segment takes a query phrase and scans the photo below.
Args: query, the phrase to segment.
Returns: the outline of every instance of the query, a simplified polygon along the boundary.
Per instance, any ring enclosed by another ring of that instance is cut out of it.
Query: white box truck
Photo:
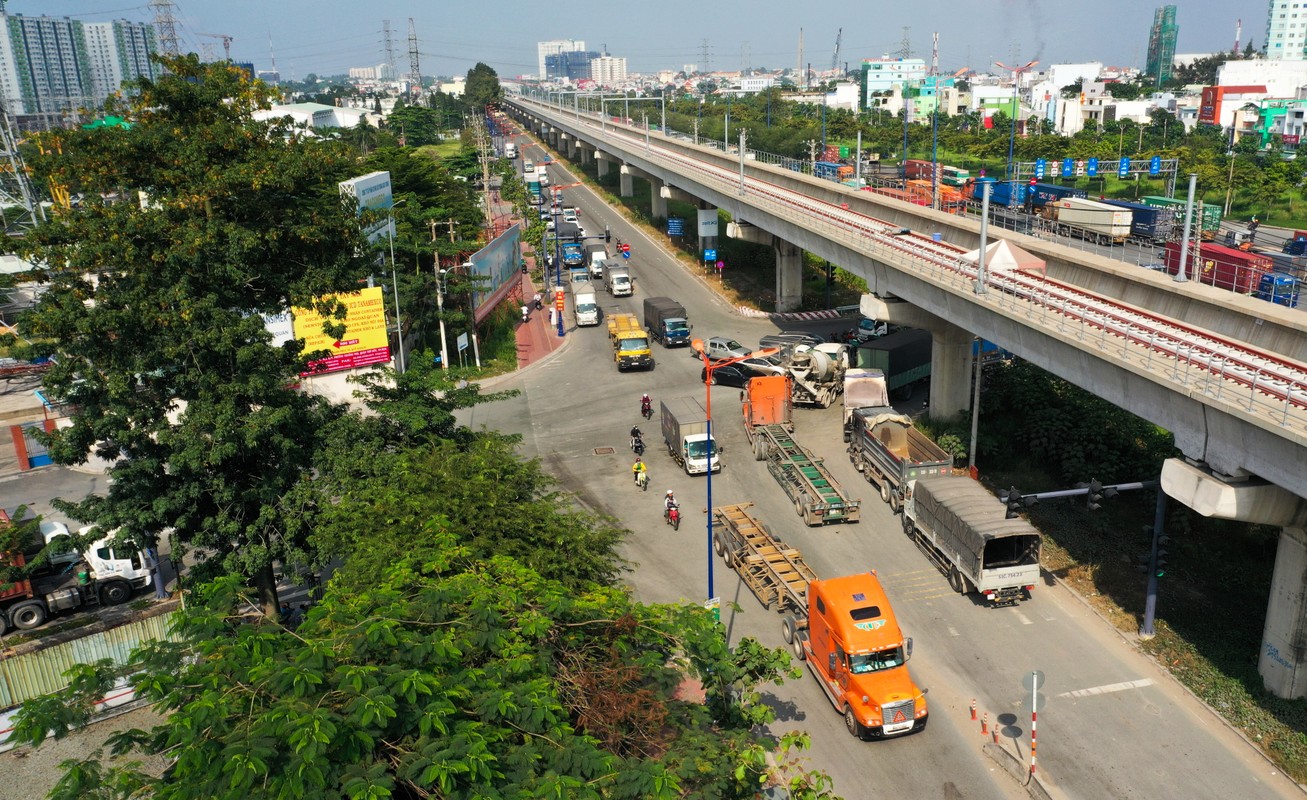
[[[597,326],[600,322],[600,312],[596,300],[593,283],[577,281],[571,283],[571,289],[575,322],[578,327],[591,326]]]
[[[628,266],[616,264],[606,265],[604,272],[605,287],[609,293],[615,297],[633,296],[633,283]]]

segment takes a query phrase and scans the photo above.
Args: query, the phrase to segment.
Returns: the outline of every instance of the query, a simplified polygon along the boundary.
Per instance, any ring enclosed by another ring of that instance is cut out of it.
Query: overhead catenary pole
[[[1175,282],[1184,282],[1188,281],[1186,270],[1191,229],[1193,216],[1197,174],[1192,172],[1189,177],[1188,195],[1182,233],[1177,273],[1174,277]]]

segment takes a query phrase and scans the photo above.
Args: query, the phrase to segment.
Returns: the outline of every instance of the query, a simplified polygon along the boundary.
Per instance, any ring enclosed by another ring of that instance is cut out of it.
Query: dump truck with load
[[[922,329],[904,329],[897,332],[859,345],[857,349],[856,367],[864,369],[878,369],[884,374],[888,392],[902,400],[911,397],[914,387],[930,378],[931,370],[931,333]]]
[[[614,351],[614,358],[619,371],[635,368],[654,369],[654,363],[647,335],[633,314],[626,313],[619,313],[608,316],[607,325],[610,341]]]
[[[691,328],[685,308],[679,303],[668,297],[650,297],[645,299],[643,305],[645,326],[653,340],[661,343],[664,347],[689,346]]]
[[[798,659],[804,661],[834,708],[844,717],[847,730],[858,739],[889,737],[924,730],[929,720],[925,692],[914,683],[906,665],[912,653],[912,640],[904,636],[888,598],[874,571],[822,581],[806,564],[800,552],[776,538],[766,525],[748,513],[748,504],[716,508],[713,547],[728,565],[736,570],[765,608],[776,607],[782,615],[782,636]]]
[[[882,371],[878,369],[852,368],[845,371],[843,399],[844,410],[843,421],[843,442],[851,442],[853,412],[858,408],[873,407],[890,407],[890,399],[886,380]]]
[[[60,523],[41,522],[34,532],[34,540],[26,546],[7,553],[0,553],[0,565],[19,568],[30,567],[21,578],[8,583],[0,583],[0,634],[12,629],[30,630],[39,627],[58,612],[97,605],[118,605],[128,601],[135,591],[149,584],[152,575],[143,553],[129,546],[115,544],[108,538],[96,540],[81,553],[76,550],[68,528]],[[78,540],[89,540],[94,532],[93,525],[79,530]],[[0,508],[0,528],[12,525],[8,515]]]
[[[977,481],[959,474],[920,478],[910,484],[903,510],[902,523],[905,531],[925,554],[948,578],[950,586],[959,594],[978,593],[994,606],[1011,605],[1028,598],[1040,579],[1041,533],[1021,517],[1007,518],[1007,506]]]
[[[848,450],[853,465],[869,483],[878,488],[882,500],[888,503],[895,513],[900,513],[909,485],[921,477],[952,474],[953,458],[923,433],[915,428],[910,417],[899,414],[894,408],[881,406],[853,410],[851,438]]]
[[[706,412],[697,400],[690,398],[678,398],[671,401],[662,401],[660,405],[662,434],[669,454],[689,475],[704,474],[709,471],[718,472],[721,468],[719,452],[713,437],[709,433],[709,425]]]

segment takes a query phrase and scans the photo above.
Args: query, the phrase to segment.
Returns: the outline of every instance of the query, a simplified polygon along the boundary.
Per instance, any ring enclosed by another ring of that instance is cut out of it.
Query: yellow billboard
[[[323,332],[324,317],[313,309],[297,308],[293,311],[294,336],[305,341],[304,352],[330,351],[333,355],[309,363],[306,375],[319,374],[386,362],[390,360],[385,312],[385,302],[381,287],[373,287],[350,293],[333,296],[346,306],[347,314],[343,322],[346,328],[344,335],[337,340]]]

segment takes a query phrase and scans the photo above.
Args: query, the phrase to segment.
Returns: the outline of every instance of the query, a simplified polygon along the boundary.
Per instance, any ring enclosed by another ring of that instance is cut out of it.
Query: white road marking
[[[1015,611],[1015,615],[1016,615],[1023,625],[1029,625],[1033,624],[1033,621],[1019,611]]]
[[[961,636],[960,635],[959,631],[952,626],[947,626],[947,630],[950,636],[955,637]]]
[[[1138,679],[1140,680],[1129,681],[1067,692],[1057,695],[1060,698],[1077,698],[1118,692],[1147,687],[1153,684],[1152,679]]]

